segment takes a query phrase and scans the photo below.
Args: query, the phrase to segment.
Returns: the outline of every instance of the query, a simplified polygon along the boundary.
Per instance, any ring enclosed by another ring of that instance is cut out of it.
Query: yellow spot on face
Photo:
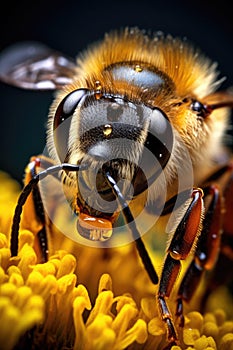
[[[96,99],[100,99],[102,96],[102,87],[100,82],[99,81],[95,81],[95,87],[96,85],[95,90],[95,97]]]
[[[138,72],[138,73],[143,71],[143,69],[140,65],[136,65],[134,68],[135,71]]]
[[[104,124],[103,132],[104,136],[109,137],[111,135],[112,131],[112,126],[110,124],[106,124],[105,126]]]
[[[99,90],[97,91],[101,90],[102,87],[100,82],[98,81],[95,82],[96,88],[96,90]]]

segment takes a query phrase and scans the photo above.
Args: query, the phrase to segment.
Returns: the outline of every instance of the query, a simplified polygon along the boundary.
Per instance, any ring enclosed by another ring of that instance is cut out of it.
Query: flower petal
[[[233,348],[233,333],[229,333],[225,334],[222,338],[220,343],[220,347],[219,350],[232,350]]]
[[[148,335],[147,330],[147,326],[145,321],[141,319],[138,319],[134,325],[126,332],[124,337],[118,342],[115,348],[118,349],[125,349],[131,344],[135,341],[139,343],[140,344],[144,344],[147,339]]]
[[[85,309],[90,309],[91,307],[90,300],[88,296],[88,294],[84,286],[79,285],[78,287],[80,296],[79,294],[75,299],[73,303],[73,315],[75,331],[75,337],[74,350],[81,349],[83,349],[85,343],[86,337],[86,329],[84,321],[82,316]]]
[[[76,260],[74,256],[70,254],[67,254],[61,259],[61,263],[58,270],[57,274],[57,278],[59,278],[66,275],[73,273],[75,269],[76,265]]]
[[[138,310],[130,305],[125,304],[120,311],[116,316],[112,324],[112,328],[117,335],[119,337],[126,332],[126,331],[129,327],[131,321],[135,318],[138,313]]]
[[[183,332],[183,340],[186,345],[194,345],[195,341],[196,340],[200,338],[200,332],[199,330],[194,328],[195,329],[191,328],[185,328]]]
[[[109,274],[103,274],[101,277],[99,282],[98,293],[99,295],[102,291],[111,290],[112,290],[112,280]]]
[[[98,295],[96,299],[95,304],[87,320],[86,324],[87,326],[91,324],[99,314],[105,314],[105,315],[109,314],[113,303],[113,295],[112,291],[103,291]]]
[[[102,314],[98,314],[94,320],[87,328],[87,339],[86,337],[87,344],[85,344],[84,349],[103,350],[109,349],[114,347],[116,336],[113,330],[111,329],[112,319],[110,316]]]
[[[166,328],[165,330],[164,324],[161,319],[162,318],[156,317],[152,319],[151,319],[149,323],[148,324],[148,332],[153,335],[155,336],[159,336],[165,334],[166,332]]]
[[[204,335],[202,335],[202,336],[194,341],[194,349],[197,350],[204,350],[211,349],[215,350],[217,349],[216,344],[213,338],[211,337],[207,337]]]

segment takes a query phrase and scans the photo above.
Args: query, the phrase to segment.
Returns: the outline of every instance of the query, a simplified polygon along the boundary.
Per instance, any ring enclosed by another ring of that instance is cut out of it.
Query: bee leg
[[[46,262],[48,259],[48,245],[46,229],[45,222],[45,215],[44,208],[39,189],[38,185],[36,185],[33,189],[31,194],[32,198],[32,209],[30,209],[34,211],[34,213],[36,221],[40,224],[40,228],[36,233],[37,246],[35,247],[37,251],[37,255],[41,256],[40,257],[41,262]],[[26,175],[27,181],[29,181],[36,175],[37,175],[39,167],[41,166],[43,156],[38,156],[40,157],[33,157],[31,158],[31,162],[29,163],[29,167],[28,178]]]
[[[36,237],[36,241],[35,248],[37,255],[42,262],[48,261],[48,247],[46,230],[45,225],[45,218],[44,209],[42,201],[37,183],[36,183],[31,186],[29,184],[37,174],[38,170],[41,165],[41,158],[37,157],[32,157],[30,163],[29,163],[25,173],[25,186],[20,198],[20,203],[18,203],[19,215],[16,211],[13,221],[11,237],[11,248],[12,256],[17,255],[18,251],[18,236],[20,220],[21,209],[24,204],[24,209],[21,222],[21,228],[28,229],[34,233]]]
[[[221,250],[222,254],[226,256],[229,260],[233,261],[233,222],[232,218],[233,198],[233,163],[232,165],[230,177],[230,178],[226,186],[223,194],[224,200],[224,208],[225,210],[224,215],[223,228],[222,245]]]
[[[172,316],[168,306],[166,300],[170,295],[181,268],[181,261],[187,258],[197,237],[200,231],[202,214],[203,212],[203,199],[202,201],[203,191],[200,189],[194,189],[192,195],[192,200],[188,208],[176,230],[167,250],[167,252],[160,280],[158,294],[158,303],[161,316],[167,327],[167,331],[168,339],[171,345],[177,342],[178,338],[172,318]]]
[[[39,157],[33,157],[31,160],[26,171],[25,181],[25,185],[19,197],[15,210],[11,231],[11,256],[17,256],[18,252],[18,240],[20,223],[22,228],[27,229],[34,233],[36,239],[35,250],[38,257],[44,262],[48,260],[48,249],[46,227],[46,218],[44,208],[37,183],[49,175],[56,176],[59,180],[59,172],[62,170],[76,172],[87,169],[87,164],[81,165],[83,166],[65,163],[59,164],[55,164],[48,158],[44,156]],[[45,169],[37,173],[40,168]],[[21,215],[23,212],[22,218],[21,220]]]
[[[210,274],[208,274],[207,287],[204,294],[201,307],[204,308],[207,300],[210,293],[221,285],[229,285],[231,291],[232,289],[232,271],[231,267],[233,262],[233,222],[232,218],[233,198],[233,161],[227,165],[223,167],[217,172],[208,179],[208,183],[211,180],[218,184],[222,190],[223,198],[224,198],[223,205],[223,212],[222,214],[223,218],[222,227],[223,231],[221,237],[221,241],[220,250],[217,262],[213,268]]]
[[[180,320],[180,326],[184,327],[183,305],[183,301],[189,302],[196,290],[203,274],[207,270],[212,270],[218,256],[221,238],[221,226],[222,212],[221,214],[222,203],[218,188],[212,185],[203,189],[204,193],[204,203],[209,202],[208,206],[206,209],[205,216],[203,220],[203,228],[197,242],[197,244],[193,260],[187,270],[179,288],[178,293],[176,316],[178,316]]]
[[[233,222],[232,218],[233,198],[233,168],[232,166],[231,176],[226,186],[223,194],[224,200],[224,210],[223,229],[223,233],[221,239],[221,243],[220,254],[219,258],[212,275],[212,282],[207,286],[212,290],[220,285],[229,285],[232,281],[232,269],[228,267],[233,265]],[[232,284],[231,287],[232,291]]]
[[[128,205],[127,204],[125,199],[115,181],[107,170],[106,169],[105,175],[108,182],[122,207],[123,214],[127,223],[128,223],[129,227],[131,231],[136,244],[137,250],[146,270],[150,279],[153,284],[157,284],[158,282],[158,276],[155,270],[149,255],[145,246],[142,240],[139,232],[135,223],[134,218]]]

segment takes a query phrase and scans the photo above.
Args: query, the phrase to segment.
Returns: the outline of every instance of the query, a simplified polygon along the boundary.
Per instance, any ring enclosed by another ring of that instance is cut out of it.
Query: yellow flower
[[[98,249],[81,246],[64,237],[58,235],[54,243],[54,254],[50,256],[49,261],[43,264],[38,263],[37,256],[34,248],[34,234],[29,230],[21,229],[19,239],[19,252],[17,257],[10,257],[9,239],[10,227],[16,199],[19,192],[19,185],[2,172],[0,176],[0,318],[0,350],[27,349],[68,349],[81,350],[162,349],[166,346],[166,329],[158,314],[155,297],[156,289],[150,281],[139,260],[133,243],[124,247],[111,249]],[[172,348],[173,350],[184,349],[209,350],[213,349],[226,350],[233,349],[233,317],[228,319],[227,310],[233,310],[233,303],[227,289],[221,288],[211,295],[207,304],[208,309],[205,314],[200,313],[198,302],[193,302],[191,307],[185,307],[185,327],[180,332],[180,344]],[[156,265],[156,269],[160,271],[162,264],[162,254],[154,256],[152,251],[152,260]],[[216,309],[216,300],[226,300],[226,305],[222,301],[221,308]],[[170,306],[174,308],[175,292],[170,301]]]

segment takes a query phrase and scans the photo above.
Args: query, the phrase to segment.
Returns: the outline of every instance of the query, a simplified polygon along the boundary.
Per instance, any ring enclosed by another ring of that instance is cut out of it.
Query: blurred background
[[[218,66],[222,76],[226,76],[227,80],[222,84],[222,88],[228,88],[233,85],[233,14],[229,7],[229,1],[203,1],[199,0],[191,1],[184,0],[176,1],[169,0],[159,1],[147,0],[89,1],[69,0],[63,1],[46,0],[48,1],[32,1],[28,4],[23,1],[5,3],[5,8],[1,10],[0,31],[1,29],[0,50],[16,42],[27,40],[37,40],[72,57],[74,57],[91,43],[102,38],[107,31],[128,26],[137,26],[142,29],[147,29],[153,31],[161,30],[166,34],[183,37],[194,43],[214,61],[218,62]],[[42,152],[45,145],[46,123],[49,106],[53,98],[53,92],[37,92],[22,90],[0,83],[1,108],[0,163],[0,169],[6,171],[21,182],[23,178],[24,169],[30,157]]]

